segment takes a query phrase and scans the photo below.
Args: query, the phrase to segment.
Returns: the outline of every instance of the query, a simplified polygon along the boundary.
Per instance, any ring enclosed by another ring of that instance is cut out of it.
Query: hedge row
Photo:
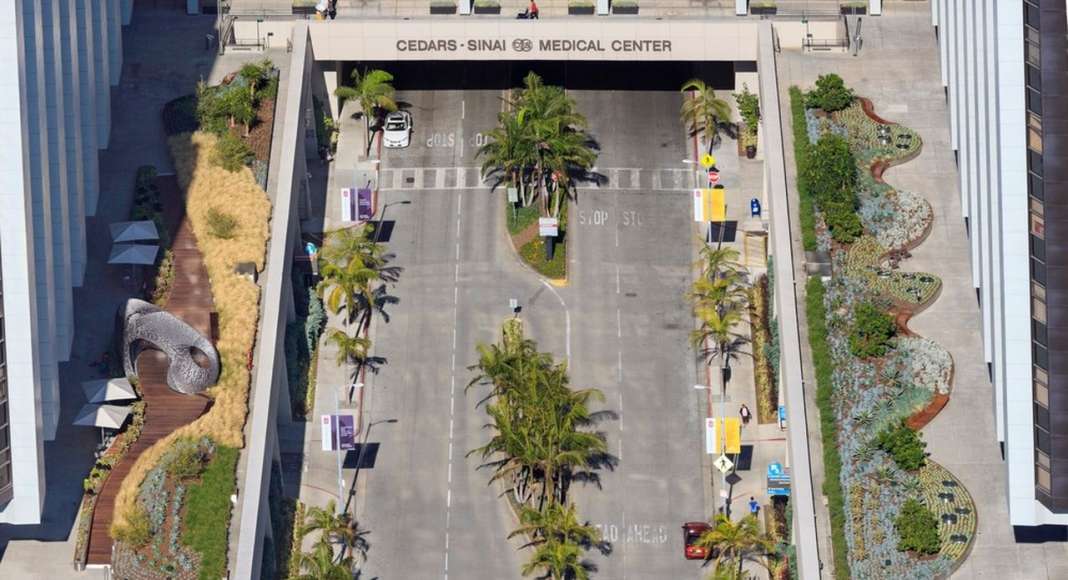
[[[844,497],[840,478],[841,462],[838,446],[838,427],[832,401],[833,385],[833,365],[826,323],[826,312],[824,304],[825,288],[820,278],[811,276],[806,283],[806,311],[809,333],[809,342],[814,364],[817,384],[817,405],[819,409],[824,471],[823,494],[827,497],[830,513],[834,562],[834,577],[839,580],[850,578],[850,573],[844,525],[845,521]]]
[[[798,87],[794,86],[789,89],[790,95],[795,163],[799,176],[802,167],[806,167],[809,150],[807,125],[805,117],[804,95]],[[800,202],[800,221],[803,247],[805,251],[815,251],[817,247],[815,228],[814,195],[805,185],[802,179],[797,179]]]

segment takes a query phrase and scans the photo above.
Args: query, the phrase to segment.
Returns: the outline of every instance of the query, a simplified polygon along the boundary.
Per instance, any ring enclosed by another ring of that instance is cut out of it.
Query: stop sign
[[[718,170],[708,170],[708,179],[709,185],[715,185],[719,183],[720,178]]]

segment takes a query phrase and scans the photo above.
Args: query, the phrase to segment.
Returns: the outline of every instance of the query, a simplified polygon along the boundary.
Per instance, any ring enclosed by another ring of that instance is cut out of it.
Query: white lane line
[[[621,310],[617,308],[617,338],[621,339],[622,335],[621,316]]]
[[[617,381],[622,384],[623,377],[622,354],[621,348],[617,353]]]
[[[615,230],[615,245],[618,249],[619,245],[619,227],[617,226]]]
[[[465,100],[461,100],[461,114],[460,118],[463,119],[465,118]]]
[[[616,289],[617,295],[621,293],[621,278],[620,267],[616,264]]]
[[[571,358],[571,319],[569,311],[565,310],[565,333],[565,348],[567,359],[570,364]]]
[[[622,463],[623,459],[623,440],[624,439],[620,438],[618,443],[619,443],[618,447],[619,449],[618,454],[618,458]]]
[[[619,412],[619,431],[623,431],[624,427],[623,422],[623,395],[621,390],[618,394],[620,414]]]
[[[448,567],[451,518],[451,489],[454,453],[455,410],[456,365],[458,326],[458,308],[460,269],[460,251],[462,204],[462,193],[457,197],[456,246],[456,260],[454,276],[453,342],[452,347],[450,386],[447,482],[446,517],[445,544],[444,579],[448,580]]]

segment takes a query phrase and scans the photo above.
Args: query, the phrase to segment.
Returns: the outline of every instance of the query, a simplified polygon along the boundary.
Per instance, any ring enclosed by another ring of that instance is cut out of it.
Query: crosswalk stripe
[[[481,179],[479,167],[412,167],[410,168],[385,168],[381,170],[379,178],[379,188],[387,190],[447,190],[489,187],[493,182]],[[603,185],[592,183],[580,186],[584,188],[616,190],[644,190],[690,191],[690,168],[665,168],[649,169],[612,167],[614,168],[594,168],[594,172],[603,175],[608,181]],[[455,175],[455,179],[450,179],[450,175]]]

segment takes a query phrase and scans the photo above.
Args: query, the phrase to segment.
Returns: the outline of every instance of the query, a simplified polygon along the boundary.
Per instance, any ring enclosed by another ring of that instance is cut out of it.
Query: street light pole
[[[362,465],[362,460],[369,438],[370,431],[375,425],[385,423],[390,424],[399,422],[397,419],[387,419],[383,420],[373,421],[368,424],[366,431],[364,429],[364,435],[357,457],[354,476],[352,481],[352,485],[346,498],[346,502],[343,510],[347,512],[353,496],[355,492],[355,486],[357,482],[360,469]]]
[[[411,204],[411,200],[399,200],[397,201],[389,202],[383,205],[378,222],[378,225],[375,230],[375,236],[373,241],[374,245],[377,245],[379,241],[380,235],[385,223],[384,217],[389,206],[394,205],[407,205]]]

